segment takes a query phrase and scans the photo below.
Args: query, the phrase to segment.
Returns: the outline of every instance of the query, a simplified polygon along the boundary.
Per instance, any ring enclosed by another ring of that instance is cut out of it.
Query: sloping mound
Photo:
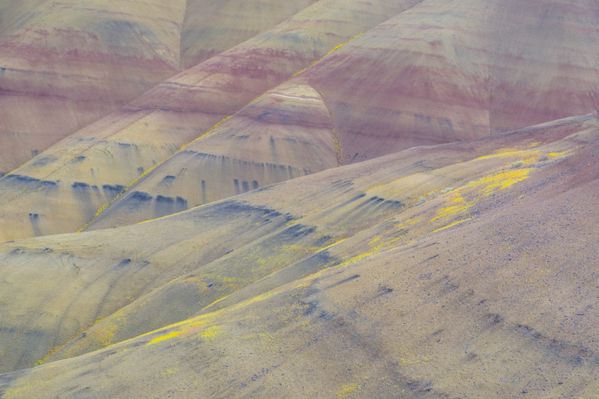
[[[597,0],[172,0],[0,0],[0,398],[440,398],[599,398],[598,286],[599,162],[599,4]]]
[[[597,216],[593,204],[599,194],[598,171],[587,166],[596,160],[599,124],[595,115],[570,119],[474,142],[414,149],[364,163],[334,169],[151,222],[115,229],[15,242],[2,246],[2,296],[0,316],[3,370],[27,367],[39,359],[49,364],[1,377],[5,397],[80,397],[199,396],[224,397],[264,396],[391,397],[402,391],[409,397],[505,397],[527,392],[553,397],[589,389],[597,373],[593,332],[597,322],[592,311],[594,253],[584,250],[595,243]]]
[[[102,214],[108,206],[189,142],[205,137],[245,105],[352,38],[356,34],[372,27],[414,4],[415,0],[390,1],[382,0],[367,3],[342,0],[324,0],[315,3],[275,27],[165,81],[131,102],[126,107],[75,133],[0,180],[0,241],[31,236],[77,231]],[[144,211],[152,217],[198,205],[195,198],[184,199],[182,192],[157,205],[158,213]],[[206,199],[220,199],[232,192],[229,185],[222,181],[226,176],[217,175],[212,178],[221,188],[210,182]],[[296,165],[293,176],[337,164],[328,161],[308,167],[304,165],[315,158],[305,154],[310,148],[299,149],[305,164]],[[261,186],[290,178],[289,173],[279,171],[260,179],[250,179],[250,185],[255,180]],[[280,154],[280,161],[271,162],[278,168],[293,161]],[[298,137],[309,137],[312,132],[299,126]],[[39,214],[38,228],[32,225],[29,214]],[[313,142],[329,142],[330,138],[315,138]]]
[[[470,140],[572,115],[588,113],[598,109],[599,81],[593,56],[572,58],[573,54],[599,54],[586,38],[599,35],[596,18],[598,7],[592,1],[571,8],[569,2],[530,2],[523,8],[520,3],[500,1],[484,2],[474,0],[462,2],[430,1],[419,3],[341,46],[320,61],[210,131],[209,137],[203,137],[174,156],[129,190],[131,194],[114,204],[92,227],[116,226],[160,216],[169,209],[158,205],[159,198],[182,198],[189,207],[228,197],[260,185],[266,185],[335,165],[365,160],[415,146]],[[315,99],[322,105],[313,107],[297,106],[299,100],[287,103],[281,95],[295,90],[317,92],[302,100],[304,105]],[[150,199],[141,202],[132,200],[136,193],[143,193]],[[328,121],[322,124],[324,106],[329,114]],[[325,140],[325,144],[315,149],[315,140]],[[313,161],[316,153],[321,161]]]
[[[44,153],[0,182],[0,194],[3,198],[0,216],[4,240],[132,223],[164,215],[333,166],[363,160],[415,146],[469,140],[571,115],[589,113],[597,108],[598,81],[593,62],[597,48],[584,38],[597,36],[596,3],[583,1],[575,8],[563,2],[533,2],[524,7],[512,2],[471,0],[460,2],[406,0],[401,2],[379,1],[372,3],[321,0],[277,26],[161,84],[120,111],[83,130]],[[39,229],[33,228],[28,214],[40,214]],[[305,99],[289,93],[311,92]],[[252,13],[256,3],[241,10]],[[231,8],[224,2],[224,19]],[[319,106],[307,105],[316,100]]]
[[[238,2],[203,0],[174,0],[167,3],[156,0],[107,1],[103,0],[67,1],[3,0],[0,4],[0,145],[0,173],[7,173],[71,133],[109,113],[182,69],[203,61],[275,25],[309,5],[316,0],[300,0],[282,3],[274,0],[247,0],[242,8],[234,5]],[[246,29],[226,25],[227,16],[254,22]],[[194,23],[211,19],[216,25],[204,24],[200,33]]]

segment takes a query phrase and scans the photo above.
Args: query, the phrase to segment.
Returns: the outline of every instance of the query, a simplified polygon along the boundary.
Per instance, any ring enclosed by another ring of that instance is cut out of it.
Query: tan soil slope
[[[367,30],[400,11],[416,4],[418,0],[359,2],[340,0],[321,0],[273,28],[162,83],[114,113],[72,135],[0,180],[0,241],[31,236],[76,231],[85,227],[128,189],[189,142],[211,132],[213,126],[234,113],[269,89],[288,79],[296,72],[303,69],[358,33]],[[302,163],[289,173],[287,167],[298,163],[284,152],[279,153],[281,160],[270,174],[256,181],[259,186],[336,165],[334,141],[326,108],[319,104],[321,129],[316,131],[322,137],[311,137],[312,131],[297,127],[298,137],[313,142],[311,147],[290,146]],[[181,193],[173,197],[157,198],[148,216],[159,216],[196,205],[195,198],[190,205]],[[231,193],[231,189],[220,182],[229,175],[231,188],[236,171],[223,169],[222,174],[207,182],[207,200],[221,199]],[[309,154],[315,146],[322,148],[314,155]],[[301,166],[313,162],[309,170]],[[250,146],[241,152],[254,151]],[[37,227],[32,224],[32,216],[36,219]],[[242,128],[244,123],[242,119],[237,127]],[[238,185],[253,184],[241,181]]]
[[[412,146],[470,139],[574,114],[590,112],[598,108],[597,46],[589,45],[598,34],[595,1],[581,1],[574,7],[563,1],[534,1],[522,6],[513,2],[469,0],[457,3],[440,0],[402,2],[346,3],[337,8],[333,0],[321,1],[276,28],[169,81],[131,104],[126,110],[80,132],[86,139],[75,136],[14,173],[20,176],[0,182],[5,200],[2,209],[5,239],[122,225],[149,219],[348,162],[355,162]],[[334,52],[232,116],[246,103],[320,56],[333,46]],[[362,35],[353,36],[396,12],[397,16]],[[40,215],[39,231],[31,225],[29,213]],[[44,185],[58,183],[57,195],[49,196]],[[341,37],[331,35],[344,27]],[[14,200],[24,204],[15,210]],[[179,147],[196,137],[193,143]]]
[[[516,0],[470,0],[460,1],[428,0],[388,21],[342,49],[308,71],[304,77],[310,85],[320,92],[331,109],[346,159],[352,161],[367,159],[411,146],[451,141],[511,130],[565,117],[593,112],[599,109],[599,77],[597,70],[599,47],[594,44],[599,38],[599,4],[593,0],[572,1],[564,0],[533,0],[524,2]]]
[[[80,127],[102,116],[177,71],[180,22],[183,16],[185,1],[177,0],[166,6],[160,1],[147,1],[142,8],[140,1],[110,2],[95,0],[77,1],[69,0],[65,2],[47,1],[35,8],[35,16],[0,40],[0,118],[2,122],[0,133],[0,171],[7,172]]]
[[[318,0],[283,1],[263,0],[246,0],[242,1],[234,0],[187,0],[187,6],[182,28],[180,54],[181,67],[186,68],[191,67],[243,41],[251,38],[295,14]]]
[[[230,1],[199,0],[147,1],[136,0],[118,1],[93,0],[67,1],[0,0],[0,144],[0,173],[7,173],[60,139],[112,111],[156,84],[182,70],[181,57],[193,63],[198,63],[239,43],[273,26],[311,4],[316,0],[284,2],[269,0],[246,0],[243,7],[237,7]],[[223,23],[231,18],[252,21],[251,29],[244,29]],[[214,13],[213,25],[205,24],[199,36],[194,25],[208,18]]]
[[[272,183],[339,164],[363,160],[416,145],[427,145],[484,136],[570,115],[591,112],[599,107],[599,80],[596,68],[599,52],[589,39],[599,35],[596,3],[587,1],[572,7],[564,1],[518,3],[474,0],[455,2],[433,0],[420,3],[349,42],[297,77],[281,86],[212,131],[210,136],[187,147],[130,190],[130,194],[112,206],[91,227],[98,228],[122,225],[160,216],[176,209],[175,202],[179,197],[189,206],[199,205]],[[329,136],[333,134],[327,145],[314,140]]]
[[[549,398],[595,392],[592,383],[599,373],[593,336],[597,322],[592,306],[596,284],[592,267],[597,261],[595,252],[599,171],[594,167],[599,141],[599,122],[593,115],[530,128],[509,135],[466,143],[414,149],[364,163],[338,168],[147,223],[103,231],[34,239],[2,245],[0,323],[3,370],[31,365],[39,357],[49,364],[0,377],[5,397],[75,397],[204,396],[228,398],[249,396],[394,397],[401,391],[407,397],[511,397],[528,393],[530,397]],[[52,362],[114,344],[106,349],[60,362]],[[144,335],[138,335],[180,320],[184,322]]]
[[[8,34],[21,26],[36,15],[36,11],[39,5],[40,5],[47,0],[22,0],[20,1],[0,1],[0,38],[3,36]]]
[[[591,38],[599,38],[597,2],[580,1],[575,8],[567,1],[543,1],[519,2],[469,0],[456,2],[430,0],[418,4],[342,46],[318,63],[271,92],[217,127],[209,136],[187,147],[130,189],[130,193],[107,210],[90,228],[103,228],[138,222],[178,210],[175,204],[178,198],[190,206],[203,204],[276,182],[336,165],[367,159],[416,145],[427,145],[484,136],[566,116],[591,112],[599,107],[599,76],[596,72],[599,49]]]

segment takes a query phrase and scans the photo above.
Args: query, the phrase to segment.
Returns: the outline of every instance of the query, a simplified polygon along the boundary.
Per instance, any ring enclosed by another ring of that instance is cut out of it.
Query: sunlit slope
[[[331,110],[347,161],[362,160],[415,145],[432,144],[506,131],[569,116],[592,112],[599,108],[599,76],[596,72],[599,47],[594,44],[599,37],[599,5],[596,1],[538,0],[527,1],[481,0],[450,1],[429,0],[397,16],[346,46],[307,72],[304,77],[310,85],[321,93]]]
[[[162,83],[130,103],[122,109],[75,133],[0,180],[0,241],[27,236],[76,231],[84,228],[129,188],[192,140],[204,138],[245,105],[355,36],[414,4],[418,0],[361,2],[340,0],[321,0],[281,24]],[[327,154],[335,145],[326,108],[318,104],[322,129],[315,131],[323,137],[310,137],[311,132],[302,130],[302,125],[298,126],[299,138],[304,135]],[[158,211],[149,213],[154,216],[188,208],[187,200],[180,194],[157,202]],[[274,170],[273,174],[257,181],[258,186],[289,178],[288,166],[293,164],[283,151],[275,168],[285,167],[286,171]],[[218,199],[231,191],[229,187],[220,190],[221,179],[217,176],[217,184],[209,182],[207,198]],[[323,155],[323,164],[316,163],[309,169],[300,165],[291,175],[300,175],[336,164]],[[305,164],[315,159],[315,155],[308,155],[304,148],[297,148],[297,158],[303,159]],[[235,171],[225,171],[223,178],[234,175]],[[254,149],[249,146],[239,150],[245,153]],[[308,95],[319,97],[307,88]],[[240,182],[240,191],[246,183]]]
[[[412,146],[463,140],[487,135],[569,115],[589,112],[597,108],[596,46],[588,45],[597,34],[595,2],[581,1],[575,7],[562,1],[530,2],[524,6],[511,2],[469,0],[461,2],[431,1],[378,1],[374,3],[321,0],[274,28],[159,85],[121,110],[83,129],[0,181],[0,240],[127,224],[156,217],[341,164],[359,161]],[[231,22],[232,4],[223,1],[221,17]],[[265,6],[258,1],[238,9],[251,14]],[[197,18],[201,6],[188,4],[186,17]],[[272,15],[281,16],[286,7],[282,6]]]
[[[17,29],[24,24],[31,18],[35,17],[37,8],[41,4],[47,0],[33,0],[9,1],[5,0],[0,2],[0,39],[5,35],[10,34],[15,29]]]
[[[208,311],[228,307],[247,299],[260,299],[265,292],[327,268],[349,268],[387,250],[406,250],[445,231],[484,223],[503,209],[539,200],[548,192],[566,191],[594,176],[586,166],[599,140],[599,126],[595,116],[573,119],[508,135],[465,144],[413,149],[362,164],[337,168],[147,223],[94,232],[40,238],[4,244],[1,249],[0,321],[1,367],[6,371],[85,353]],[[469,254],[514,259],[525,253],[516,243],[510,250],[499,246],[496,253],[488,253],[489,244],[474,237],[462,239],[472,246]],[[395,280],[369,273],[382,287],[381,294],[391,294],[390,283],[409,284],[398,271]],[[394,321],[414,309],[404,304],[398,314],[394,305],[381,309],[378,317]],[[547,240],[532,240],[526,253],[543,254]],[[225,383],[220,380],[207,382],[196,378],[207,391]],[[438,275],[420,281],[437,281],[443,288],[445,271],[437,270]],[[338,361],[329,352],[330,367],[347,366],[349,360]],[[186,336],[198,326],[168,336]],[[51,372],[65,362],[39,369]],[[206,359],[194,355],[189,361],[202,363]],[[463,252],[450,257],[458,262],[467,253]],[[308,315],[319,316],[321,310],[307,310]],[[537,273],[537,268],[525,268],[522,273]],[[203,350],[187,341],[188,350]],[[399,267],[412,258],[392,262]],[[242,357],[236,372],[246,368]],[[259,360],[250,355],[247,367]],[[360,296],[360,289],[350,296],[352,301]],[[426,337],[415,332],[415,342]],[[264,337],[277,332],[263,329]],[[248,352],[256,340],[248,339]],[[459,230],[452,230],[454,237],[461,237]],[[448,253],[444,254],[438,261],[447,261]],[[297,302],[285,294],[285,301]],[[382,340],[392,346],[394,339]],[[235,328],[245,328],[242,320]],[[28,389],[37,389],[33,382]],[[25,390],[23,395],[35,393]]]
[[[225,121],[202,139],[190,144],[134,185],[130,186],[129,193],[113,203],[89,225],[88,230],[129,224],[173,213],[183,208],[196,206],[229,197],[275,183],[338,166],[341,158],[339,140],[327,106],[320,94],[308,85],[284,84],[271,91]],[[184,205],[176,206],[177,201]]]
[[[206,203],[275,182],[340,164],[358,161],[417,145],[427,145],[484,136],[570,115],[591,112],[598,107],[599,79],[595,71],[598,48],[589,44],[585,37],[599,33],[594,17],[597,10],[595,3],[587,2],[573,8],[567,3],[532,2],[524,7],[513,2],[483,1],[446,2],[437,0],[420,3],[340,47],[322,60],[211,131],[210,136],[187,147],[130,189],[130,193],[107,210],[90,228],[99,228],[136,222],[178,210],[177,198],[192,206]],[[589,57],[572,57],[573,54],[595,54]]]
[[[0,133],[0,171],[7,172],[80,127],[94,120],[176,72],[178,65],[179,29],[183,16],[185,1],[175,0],[167,5],[158,0],[113,2],[94,0],[47,1],[35,8],[35,16],[0,40],[0,91],[0,118],[2,122]]]
[[[295,282],[248,300],[94,353],[4,377],[7,398],[34,397],[38,395],[116,397],[152,396],[233,398],[242,397],[397,398],[502,398],[520,397],[547,398],[596,397],[599,391],[596,341],[597,315],[592,311],[597,293],[596,270],[597,254],[591,250],[597,241],[597,203],[599,190],[597,169],[586,168],[587,162],[597,162],[595,144],[556,167],[537,171],[529,179],[481,205],[475,221],[360,258],[353,262]],[[409,238],[412,227],[395,227],[404,230]]]
[[[246,0],[242,1],[234,0],[187,0],[187,6],[182,28],[181,39],[180,58],[182,67],[188,68],[223,51],[243,41],[253,37],[288,18],[302,9],[318,1],[316,0],[284,1],[274,0]]]
[[[240,2],[206,0],[142,1],[138,0],[118,1],[91,0],[77,1],[14,1],[2,0],[0,4],[0,117],[2,123],[0,134],[0,172],[5,173],[18,166],[60,139],[111,111],[184,68],[200,62],[241,42],[279,23],[315,1],[307,0],[284,2],[269,0],[255,0],[243,1],[243,6],[234,6]],[[254,22],[244,29],[242,22],[233,27],[231,19]],[[213,24],[205,23],[210,18]]]

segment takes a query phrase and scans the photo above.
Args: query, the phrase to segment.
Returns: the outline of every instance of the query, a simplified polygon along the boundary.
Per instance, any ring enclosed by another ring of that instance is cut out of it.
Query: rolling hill
[[[0,0],[0,398],[462,398],[594,398],[599,396],[598,292],[599,178],[599,4],[593,0],[367,0],[190,0],[184,1]]]
[[[214,53],[223,51],[276,24],[310,4],[311,0],[299,0],[282,5],[275,1],[245,1],[242,9],[227,1],[217,2],[210,0],[176,0],[171,2],[130,0],[120,2],[97,0],[27,1],[3,1],[0,5],[0,118],[3,122],[0,131],[0,172],[6,173],[38,154],[52,144],[125,104],[162,81],[182,70],[186,62],[200,63]],[[207,7],[223,23],[213,27],[203,25],[204,31],[198,32],[192,21],[205,18]],[[242,29],[224,24],[232,17],[254,21],[252,25]],[[211,39],[217,33],[220,40]]]
[[[5,375],[6,397],[38,397],[42,392],[57,397],[85,397],[86,392],[103,392],[108,397],[161,395],[196,392],[215,397],[271,396],[278,390],[286,396],[309,397],[322,389],[341,390],[353,387],[364,397],[392,397],[400,387],[413,397],[439,397],[463,394],[462,375],[468,375],[472,389],[489,397],[505,397],[525,389],[550,392],[575,392],[595,373],[592,302],[594,253],[580,250],[593,243],[597,170],[585,167],[596,158],[599,120],[593,114],[468,143],[416,148],[364,163],[336,168],[147,223],[93,232],[51,236],[5,244],[2,249],[2,349],[2,366],[5,371],[47,363],[34,369]],[[312,381],[308,384],[281,375],[298,376]],[[548,368],[552,369],[551,383],[545,381]],[[497,384],[508,378],[502,389],[496,392]],[[531,370],[531,362],[543,366]]]
[[[413,5],[415,1],[348,2],[344,0],[322,0],[303,10],[274,28],[177,75],[160,84],[121,109],[71,135],[0,180],[0,241],[43,234],[71,232],[84,228],[111,203],[188,143],[201,138],[263,92],[285,80],[344,43],[358,33],[383,21],[394,12]],[[265,184],[282,179],[276,172]],[[39,220],[38,227],[32,226],[30,214]],[[175,205],[180,211],[186,200],[182,198]],[[223,198],[216,191],[210,198]]]

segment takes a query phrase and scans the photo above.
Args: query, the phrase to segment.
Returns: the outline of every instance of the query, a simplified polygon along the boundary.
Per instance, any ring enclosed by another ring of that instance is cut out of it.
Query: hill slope
[[[503,397],[522,391],[572,392],[587,384],[597,373],[591,329],[595,322],[593,313],[582,310],[591,299],[593,253],[579,250],[595,241],[593,201],[597,194],[597,171],[586,166],[596,158],[599,123],[595,115],[570,119],[464,145],[446,145],[410,150],[361,164],[334,169],[148,223],[95,232],[48,237],[6,244],[2,248],[1,348],[3,370],[26,367],[42,357],[49,365],[3,377],[7,397],[36,397],[40,391],[66,398],[84,394],[121,397],[198,392],[217,397],[238,397],[251,393],[269,396],[276,388],[300,398],[322,389],[326,398],[352,386],[361,396],[387,397],[401,390],[414,397],[471,396],[484,391],[487,397]],[[295,375],[312,380],[307,385],[283,376]],[[554,379],[546,381],[546,367],[552,367]],[[101,361],[104,371],[86,370]],[[84,353],[116,343],[101,352]],[[462,375],[468,375],[469,385],[462,385]],[[510,384],[495,388],[508,377]],[[542,366],[531,370],[531,361]]]
[[[0,180],[0,241],[31,236],[76,231],[83,228],[119,196],[189,142],[204,136],[215,126],[269,89],[277,85],[359,33],[383,21],[396,13],[415,4],[417,0],[392,1],[382,0],[366,3],[341,0],[321,0],[273,28],[163,82],[118,111],[75,133]],[[177,200],[173,197],[166,200],[163,213],[186,208],[185,199]],[[281,174],[276,173],[260,180],[261,186],[290,177],[287,173]],[[214,188],[211,181],[209,199],[220,199],[231,190]],[[332,148],[332,138],[323,137],[320,141]],[[32,226],[31,215],[36,215],[38,227]],[[326,159],[324,166],[316,165],[315,169],[330,166]]]
[[[347,163],[365,160],[413,146],[467,140],[597,109],[598,84],[594,60],[598,50],[585,39],[598,35],[595,2],[580,2],[577,8],[563,2],[535,2],[523,8],[512,2],[447,2],[442,0],[367,3],[321,0],[274,28],[171,79],[129,104],[126,108],[81,131],[0,181],[0,219],[6,239],[122,225],[148,219],[224,198],[262,186]],[[32,226],[29,214],[39,215],[39,231]],[[57,188],[49,198],[47,187],[56,183]]]
[[[174,201],[180,196],[189,207],[234,195],[249,189],[346,163],[368,159],[413,146],[465,140],[511,130],[533,124],[596,110],[599,88],[594,60],[599,54],[585,38],[598,34],[595,3],[587,2],[573,9],[566,2],[549,5],[539,1],[524,8],[515,3],[470,1],[461,2],[429,1],[417,4],[351,41],[293,79],[267,94],[220,125],[207,137],[187,147],[130,189],[130,194],[111,207],[94,226],[100,228],[136,222],[169,213],[169,206],[161,206],[160,199]],[[596,54],[590,57],[573,58],[571,54]],[[495,17],[502,21],[490,23]]]
[[[118,0],[0,0],[0,398],[400,398],[599,398],[598,294],[599,110],[599,3],[595,0],[290,0]]]
[[[310,4],[314,0],[301,0],[290,2],[255,0],[245,1],[241,8],[226,1],[217,2],[210,0],[177,0],[170,2],[133,0],[114,2],[98,0],[74,1],[16,1],[2,0],[0,4],[0,121],[0,173],[6,173],[20,165],[59,140],[114,110],[182,69],[180,65],[182,57],[189,62],[198,63],[251,37],[256,33],[268,29]],[[238,19],[254,21],[251,30],[241,30],[221,24],[213,27],[206,25],[199,36],[191,22],[204,19],[206,10],[220,16],[213,21],[218,23],[233,13]],[[214,40],[214,34],[218,34],[219,40]]]

